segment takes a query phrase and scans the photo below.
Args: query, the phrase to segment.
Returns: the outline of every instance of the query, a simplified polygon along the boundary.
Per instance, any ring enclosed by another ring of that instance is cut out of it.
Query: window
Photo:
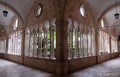
[[[96,55],[95,50],[95,34],[94,27],[86,26],[87,25],[78,24],[77,20],[76,22],[75,20],[73,23],[71,19],[68,19],[68,57],[69,59],[78,58],[82,58],[91,56],[95,56]]]
[[[37,16],[37,17],[41,15],[42,8],[40,4],[38,4],[35,9],[35,16]]]
[[[104,28],[105,26],[103,18],[100,23],[101,23],[101,27]]]
[[[118,49],[117,38],[116,38],[113,36],[112,35],[111,42],[111,53],[119,52],[118,51]]]
[[[86,17],[86,8],[84,4],[82,4],[80,8],[80,12],[81,16]]]
[[[18,26],[18,19],[15,19],[15,21],[13,25],[13,30],[17,30],[16,29]]]
[[[0,40],[0,53],[5,53],[6,51],[6,40],[2,39],[4,40]]]
[[[99,55],[103,54],[107,54],[110,53],[110,47],[109,38],[109,34],[108,34],[103,31],[99,31],[99,37],[98,41],[99,45]]]
[[[55,59],[56,45],[56,23],[55,25],[56,19],[54,18],[50,21],[46,20],[43,24],[34,26],[35,25],[30,26],[26,28],[25,41],[25,55],[29,57],[44,58],[49,59],[49,58],[51,59]]]
[[[22,34],[21,33],[23,32],[19,31],[16,31],[18,32],[15,32],[9,35],[8,46],[8,54],[19,55],[21,55],[21,46],[22,38]]]

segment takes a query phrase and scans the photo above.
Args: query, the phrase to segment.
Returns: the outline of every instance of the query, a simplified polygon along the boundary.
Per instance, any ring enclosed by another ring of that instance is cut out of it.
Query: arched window
[[[15,19],[15,22],[13,24],[13,30],[17,30],[16,29],[18,26],[18,21],[19,23],[18,19]]]
[[[103,18],[100,22],[102,28],[106,27],[105,26],[105,24]]]
[[[86,8],[84,4],[83,3],[80,7],[80,12],[81,16],[86,17],[87,11],[86,13]]]
[[[99,47],[99,55],[106,54],[106,53],[110,53],[110,47],[109,38],[109,34],[105,32],[100,30],[99,33],[99,41],[98,39]]]
[[[22,31],[20,30],[18,31],[17,31],[13,33],[9,34],[8,45],[8,54],[19,55],[21,55],[21,48],[22,42],[21,44],[22,40]]]
[[[6,49],[6,41],[7,40],[3,39],[1,40],[0,41],[0,53],[5,53]]]
[[[30,57],[43,58],[50,59],[48,58],[53,59],[55,59],[56,45],[56,18],[54,18],[50,21],[51,20],[46,20],[43,24],[37,25],[32,25],[26,28],[26,32],[25,37],[26,41],[25,39],[25,46],[26,44],[25,48],[25,52],[26,56]]]
[[[117,38],[114,37],[116,36],[111,36],[111,53],[115,53],[119,51],[118,50]]]
[[[40,4],[38,4],[35,9],[35,16],[37,16],[37,17],[41,15],[42,8]]]
[[[82,58],[90,56],[94,56],[96,55],[95,50],[95,31],[93,26],[89,26],[81,24],[80,25],[78,21],[71,21],[73,20],[69,18],[68,21],[68,59],[78,58]]]

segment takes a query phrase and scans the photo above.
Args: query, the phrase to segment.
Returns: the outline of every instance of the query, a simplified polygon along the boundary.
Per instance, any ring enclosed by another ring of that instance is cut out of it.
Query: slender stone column
[[[24,64],[24,60],[25,52],[25,29],[22,29],[22,42],[21,47],[22,45],[21,50],[22,62],[22,64]]]

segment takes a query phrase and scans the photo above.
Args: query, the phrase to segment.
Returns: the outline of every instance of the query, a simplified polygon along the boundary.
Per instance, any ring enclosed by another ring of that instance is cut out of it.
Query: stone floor
[[[71,74],[69,77],[120,77],[120,58],[116,58],[118,59],[114,59],[103,63],[89,68],[76,72]]]
[[[1,59],[0,60],[0,77],[51,77],[52,75],[52,74],[41,71],[31,68],[21,65],[19,65],[19,64],[8,61]]]
[[[98,65],[82,70],[71,74],[67,76],[60,76],[63,77],[120,77],[120,58],[116,58],[118,59],[114,59]],[[0,77],[61,77],[59,76],[55,76],[49,73],[48,73],[38,70],[24,66],[8,61],[1,59],[0,60]]]

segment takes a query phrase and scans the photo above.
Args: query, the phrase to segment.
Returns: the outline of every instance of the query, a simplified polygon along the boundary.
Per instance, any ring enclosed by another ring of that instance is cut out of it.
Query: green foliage
[[[48,40],[47,41],[48,51],[50,51],[50,44],[51,32],[49,30],[47,33]],[[54,31],[54,48],[56,48],[56,31]]]

